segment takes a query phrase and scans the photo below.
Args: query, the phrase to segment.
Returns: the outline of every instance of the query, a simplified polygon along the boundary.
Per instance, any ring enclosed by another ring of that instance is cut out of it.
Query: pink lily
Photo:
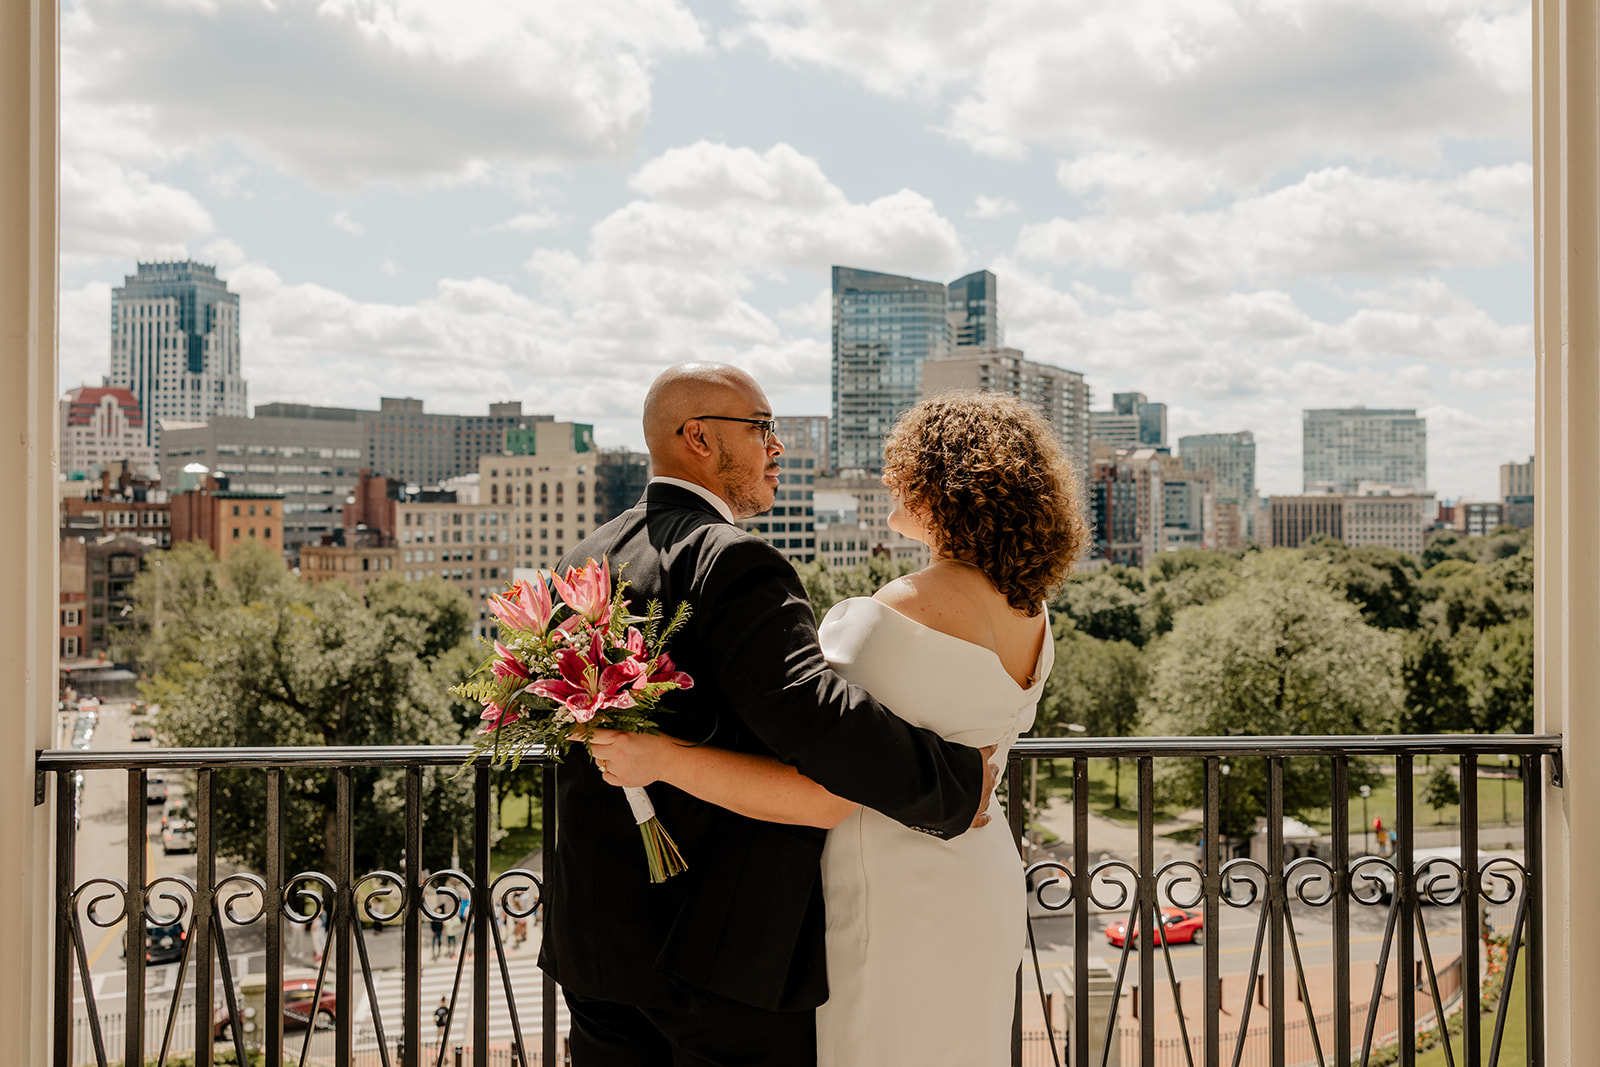
[[[485,710],[480,717],[486,724],[478,731],[485,734],[493,732],[501,726],[517,721],[521,717],[519,712],[503,708],[491,701],[484,701]]]
[[[679,689],[688,689],[693,687],[693,678],[688,674],[677,670],[676,666],[668,654],[662,653],[651,666],[648,672],[647,683],[670,682],[676,684]]]
[[[610,616],[612,591],[608,560],[598,564],[591,558],[582,569],[571,567],[565,579],[552,572],[551,579],[556,591],[568,607],[594,625],[605,625]]]
[[[490,594],[488,598],[489,611],[504,625],[516,629],[543,633],[543,628],[537,624],[532,616],[528,613],[515,601],[500,594]]]
[[[626,690],[643,674],[644,664],[633,658],[614,664],[606,661],[601,635],[596,633],[586,654],[571,648],[561,650],[556,657],[561,678],[536,680],[529,687],[530,691],[559,703],[569,711],[574,722],[589,722],[599,712],[609,707],[624,709],[634,706],[633,696]]]
[[[515,654],[509,648],[497,641],[493,645],[500,658],[495,661],[491,669],[496,678],[503,681],[513,677],[524,680],[530,680],[532,675],[517,658]]]
[[[508,625],[542,635],[548,630],[550,622],[559,607],[554,601],[542,571],[538,580],[531,582],[520,580],[515,583],[506,595],[496,594],[489,597],[491,611],[503,622]]]

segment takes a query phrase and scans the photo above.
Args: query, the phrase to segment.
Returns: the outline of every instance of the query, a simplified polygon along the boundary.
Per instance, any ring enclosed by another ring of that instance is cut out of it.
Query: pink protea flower
[[[517,721],[521,716],[516,710],[506,709],[490,701],[484,701],[484,711],[480,717],[485,725],[480,728],[479,732],[485,734],[493,732],[501,726]]]
[[[643,673],[646,664],[632,657],[615,664],[607,662],[601,634],[596,632],[587,651],[570,648],[562,649],[557,655],[557,663],[561,678],[537,680],[528,687],[530,691],[559,703],[569,711],[574,722],[584,723],[591,721],[597,713],[607,708],[627,709],[634,706],[634,699],[628,689]]]
[[[497,641],[494,645],[495,650],[499,657],[492,665],[491,669],[496,678],[502,681],[512,678],[527,680],[531,679],[532,675],[509,648]]]
[[[612,591],[608,560],[598,564],[591,558],[583,568],[570,568],[565,579],[552,572],[551,581],[563,602],[577,614],[595,626],[604,626],[610,619]]]

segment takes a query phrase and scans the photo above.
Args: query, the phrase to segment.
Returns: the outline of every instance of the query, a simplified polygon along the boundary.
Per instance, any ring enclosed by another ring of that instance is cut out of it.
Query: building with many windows
[[[855,471],[817,480],[816,489],[827,492],[830,516],[837,514],[839,519],[837,526],[830,522],[827,532],[830,565],[853,565],[841,561],[862,556],[885,556],[896,563],[907,563],[916,567],[926,566],[930,559],[929,546],[892,530],[888,520],[894,506],[893,496],[878,476]],[[855,501],[853,510],[839,502],[839,494],[847,495]],[[848,520],[853,513],[854,524]]]
[[[1168,450],[1166,404],[1149,402],[1145,394],[1135,392],[1113,393],[1111,409],[1105,411],[1089,412],[1091,445],[1120,449],[1151,448],[1161,450]]]
[[[825,415],[774,416],[776,433],[787,449],[802,449],[810,451],[817,459],[818,465],[816,474],[825,475],[831,473],[826,464],[829,451],[829,417]]]
[[[1252,431],[1187,435],[1179,439],[1179,454],[1184,471],[1211,471],[1219,510],[1218,548],[1239,548],[1242,541],[1254,538],[1254,518],[1258,505],[1255,476],[1256,464],[1256,447]],[[1229,518],[1223,520],[1221,508],[1230,504]],[[1228,533],[1235,525],[1240,528],[1238,535]]]
[[[920,399],[924,364],[948,356],[952,348],[947,289],[944,283],[837,266],[832,269],[832,400],[829,469],[881,472],[884,441],[896,418]]]
[[[255,410],[256,422],[282,421],[303,432],[309,423],[342,424],[346,433],[358,439],[360,466],[413,486],[434,487],[449,479],[477,472],[479,457],[504,451],[507,431],[524,430],[540,422],[552,422],[554,416],[523,414],[520,401],[490,403],[487,415],[427,414],[421,399],[384,397],[378,410],[325,407],[303,404],[277,403],[258,405]]]
[[[1416,494],[1427,491],[1426,421],[1412,409],[1369,409],[1357,407],[1341,409],[1308,409],[1303,412],[1303,491],[1308,494],[1323,493],[1345,494],[1362,492],[1363,482],[1399,487]]]
[[[135,274],[126,276],[123,285],[112,290],[111,323],[111,366],[106,385],[131,391],[143,416],[143,443],[159,452],[161,424],[167,421],[192,422],[219,416],[244,416],[247,411],[247,389],[241,370],[239,299],[216,274],[216,268],[191,261],[139,263]]]
[[[1014,397],[1038,411],[1050,425],[1080,474],[1088,468],[1089,456],[1089,390],[1081,373],[1026,359],[1022,350],[1007,348],[960,348],[949,358],[923,366],[923,396],[933,396],[945,391],[966,390],[1002,392]]]
[[[1504,509],[1503,522],[1523,529],[1533,525],[1535,497],[1536,461],[1531,455],[1526,463],[1511,462],[1500,466],[1500,496]]]
[[[776,491],[774,508],[762,516],[740,520],[740,526],[768,541],[794,564],[811,563],[817,559],[817,534],[814,510],[814,496],[817,478],[818,456],[809,449],[787,449],[779,458],[780,470],[780,486]]]
[[[62,658],[91,657],[116,649],[127,654],[136,622],[132,609],[131,586],[138,575],[144,555],[158,547],[154,539],[122,530],[95,536],[65,532],[60,542],[59,647]]]
[[[506,450],[479,457],[477,503],[493,508],[506,507],[513,547],[511,554],[517,566],[547,568],[557,565],[566,552],[609,518],[601,472],[601,452],[594,443],[592,424],[544,421],[506,435]]]
[[[951,344],[956,347],[998,348],[1003,345],[1003,328],[1000,320],[997,278],[991,271],[981,270],[958,279],[947,286],[947,318],[949,323]]]
[[[1319,535],[1331,537],[1351,547],[1376,544],[1419,555],[1423,547],[1425,530],[1433,525],[1437,507],[1433,494],[1409,494],[1403,493],[1313,494],[1294,496],[1272,496],[1268,502],[1271,526],[1271,546],[1294,548]]]
[[[1090,465],[1086,485],[1089,518],[1095,542],[1089,556],[1123,566],[1147,567],[1163,547],[1166,498],[1164,484],[1170,458],[1152,448],[1116,449],[1106,456],[1097,455]]]
[[[227,416],[201,423],[170,425],[166,429],[161,460],[163,485],[184,489],[184,468],[196,465],[240,491],[281,494],[284,548],[293,553],[303,544],[317,544],[340,528],[342,510],[364,467],[365,446],[361,425],[356,421],[313,418],[254,418]]]
[[[459,588],[471,603],[475,636],[497,637],[497,626],[485,607],[488,594],[501,591],[510,583],[515,565],[512,513],[508,507],[473,503],[459,503],[452,499],[421,499],[398,502],[396,508],[398,567],[407,581],[418,581],[432,575]],[[449,495],[436,493],[424,496],[440,497]]]
[[[218,560],[225,562],[238,547],[247,542],[259,543],[278,552],[283,552],[283,495],[275,492],[231,488],[228,480],[211,476],[201,487],[171,496],[172,542],[199,540],[207,543]]]
[[[136,397],[129,389],[109,387],[82,387],[68,391],[61,403],[59,469],[64,477],[80,474],[91,479],[96,478],[105,466],[122,462],[141,475],[154,476],[157,472],[154,447],[146,440],[145,422]]]

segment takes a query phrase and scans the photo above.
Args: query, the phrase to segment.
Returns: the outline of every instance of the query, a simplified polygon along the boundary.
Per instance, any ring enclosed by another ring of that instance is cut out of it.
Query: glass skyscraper
[[[145,443],[158,448],[160,422],[200,422],[214,416],[246,416],[247,392],[241,372],[238,294],[230,292],[213,267],[190,261],[140,264],[112,294],[110,386],[130,389],[144,414]]]
[[[1003,348],[1003,336],[998,311],[997,280],[992,272],[982,270],[967,275],[948,284],[948,315],[950,323],[952,344],[960,347]]]
[[[920,400],[923,363],[947,356],[953,348],[945,283],[837,266],[832,268],[832,416],[830,424],[830,470],[860,469],[876,473],[882,470],[884,441],[897,416]]]
[[[1308,409],[1303,412],[1303,488],[1306,493],[1358,493],[1362,483],[1373,483],[1420,493],[1426,491],[1426,421],[1412,409],[1367,409],[1358,407],[1343,409]]]

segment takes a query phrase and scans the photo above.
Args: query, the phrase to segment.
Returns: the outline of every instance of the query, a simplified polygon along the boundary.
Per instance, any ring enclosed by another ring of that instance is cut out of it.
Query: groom
[[[636,611],[658,598],[669,614],[680,601],[692,605],[693,619],[672,641],[669,653],[695,686],[669,695],[662,730],[678,737],[740,751],[775,755],[835,793],[936,837],[948,838],[988,819],[979,813],[994,784],[986,755],[910,726],[829,669],[818,644],[812,608],[790,563],[768,544],[733,524],[773,507],[783,446],[775,434],[769,402],[753,378],[735,367],[711,362],[670,367],[653,384],[644,403],[644,430],[655,473],[640,504],[600,528],[562,561],[562,567],[608,556]],[[820,868],[823,830],[750,820],[659,783],[649,789],[657,812],[689,867],[659,886],[648,881],[640,837],[625,799],[580,752],[558,770],[559,828],[553,861],[545,869],[549,916],[539,962],[563,987],[571,1015],[571,1050],[574,1067],[655,1067],[659,1065],[814,1064],[814,1008],[827,998]]]

